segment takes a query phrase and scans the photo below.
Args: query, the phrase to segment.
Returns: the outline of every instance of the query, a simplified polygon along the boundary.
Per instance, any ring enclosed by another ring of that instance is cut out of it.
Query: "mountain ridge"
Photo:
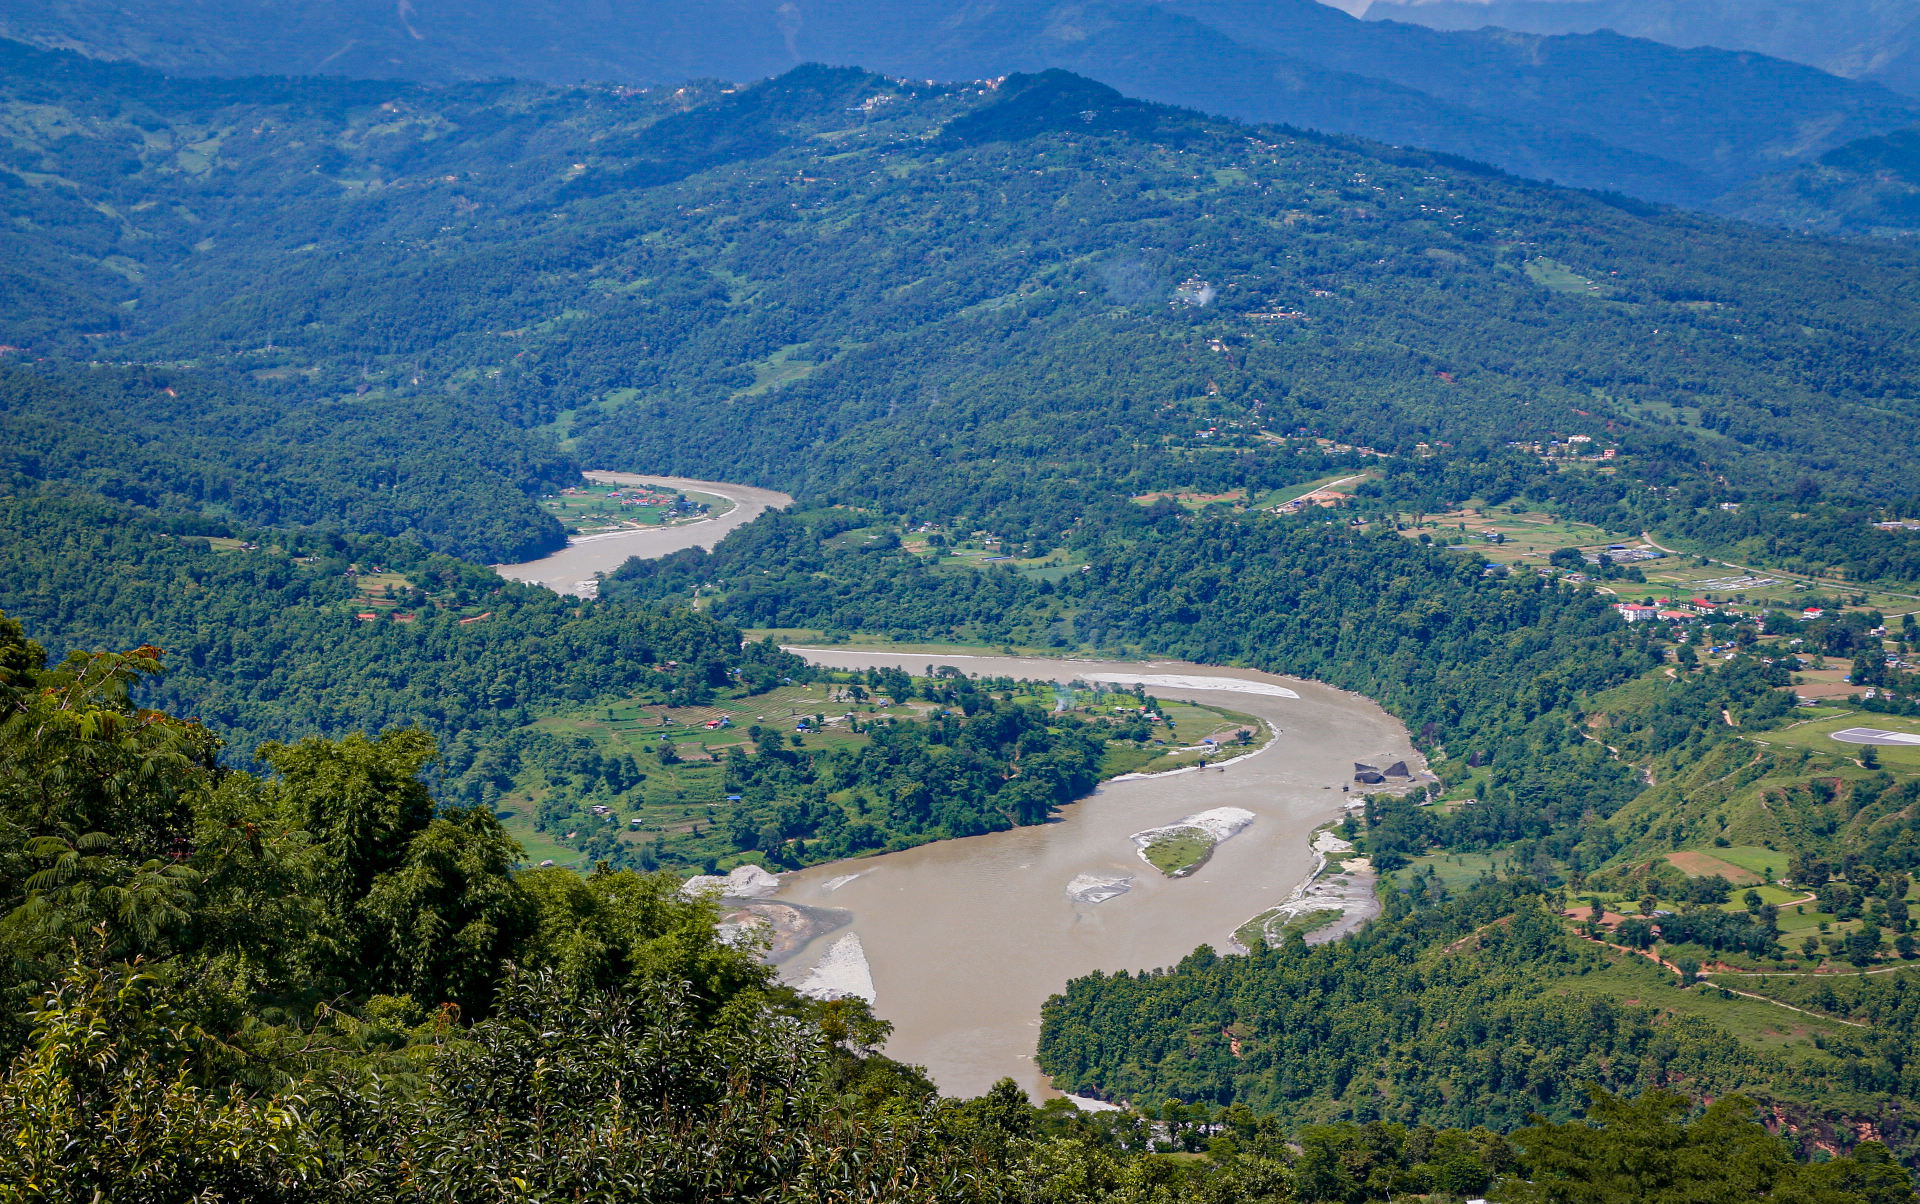
[[[1887,133],[1920,117],[1920,101],[1778,59],[1723,51],[1679,51],[1653,41],[1587,34],[1549,37],[1498,32],[1438,32],[1417,25],[1361,21],[1311,0],[1252,7],[1238,0],[1078,3],[1024,0],[980,8],[949,0],[934,6],[891,0],[793,0],[770,13],[728,0],[716,9],[614,2],[586,14],[534,2],[503,11],[493,0],[442,0],[394,9],[366,3],[326,6],[161,3],[132,10],[94,0],[29,0],[0,21],[0,36],[198,75],[335,73],[441,82],[517,77],[568,84],[590,79],[646,86],[706,77],[746,80],[779,74],[802,60],[855,64],[901,78],[967,80],[1062,67],[1148,99],[1261,122],[1279,122],[1479,158],[1521,174],[1698,206],[1752,178],[1863,136]]]

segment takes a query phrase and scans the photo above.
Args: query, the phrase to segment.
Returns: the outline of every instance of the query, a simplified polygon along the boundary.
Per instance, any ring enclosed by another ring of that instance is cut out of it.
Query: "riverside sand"
[[[1203,942],[1225,952],[1238,925],[1287,899],[1315,866],[1309,837],[1317,826],[1341,818],[1353,762],[1381,757],[1419,762],[1399,722],[1364,697],[1299,679],[1177,662],[1128,663],[794,647],[812,663],[839,668],[897,667],[918,674],[932,663],[990,677],[1147,683],[1155,697],[1207,703],[1260,717],[1278,732],[1264,750],[1220,766],[1115,780],[1060,812],[1055,822],[812,868],[782,876],[778,899],[850,914],[849,925],[813,941],[781,966],[788,981],[871,996],[876,1013],[896,1025],[888,1054],[926,1067],[944,1093],[976,1096],[1007,1075],[1035,1095],[1053,1094],[1034,1062],[1041,1004],[1075,975],[1170,966]],[[1242,808],[1254,817],[1190,876],[1170,880],[1140,861],[1133,835],[1221,807]]]
[[[647,484],[727,498],[735,505],[720,517],[680,525],[601,533],[571,539],[565,548],[539,560],[520,564],[495,566],[495,571],[508,579],[531,584],[542,584],[560,594],[590,596],[597,590],[596,573],[610,573],[633,557],[652,559],[692,547],[711,548],[733,530],[754,520],[767,510],[791,505],[793,498],[777,492],[749,486],[665,476],[596,471],[583,474],[598,484]]]
[[[887,1053],[926,1067],[944,1093],[976,1096],[1007,1075],[1035,1096],[1055,1094],[1034,1062],[1041,1004],[1079,974],[1171,966],[1203,943],[1228,951],[1235,928],[1292,897],[1317,864],[1308,840],[1317,826],[1339,819],[1352,795],[1341,792],[1356,762],[1422,764],[1400,723],[1367,698],[1310,681],[1175,661],[1123,662],[796,647],[814,664],[839,668],[954,666],[972,675],[1145,686],[1156,697],[1210,704],[1257,716],[1277,732],[1264,750],[1213,766],[1113,779],[1049,823],[820,866],[782,876],[773,891],[759,881],[733,920],[771,922],[779,933],[777,962],[785,979],[818,994],[859,995],[896,1026]],[[592,593],[594,572],[610,572],[631,557],[653,558],[693,546],[708,547],[768,509],[791,504],[787,496],[754,487],[653,475],[591,472],[597,482],[655,484],[729,498],[735,507],[710,522],[582,538],[541,561],[497,568],[502,575],[572,594]],[[1240,808],[1254,816],[1190,875],[1170,880],[1140,860],[1133,835],[1220,808]]]

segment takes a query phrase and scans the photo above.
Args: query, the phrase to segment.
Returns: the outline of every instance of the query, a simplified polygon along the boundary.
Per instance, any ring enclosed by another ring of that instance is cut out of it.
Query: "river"
[[[1143,681],[1155,697],[1202,702],[1260,716],[1279,732],[1265,749],[1223,766],[1107,782],[1091,797],[1064,808],[1055,822],[812,868],[785,876],[777,899],[852,913],[851,924],[816,939],[781,967],[787,980],[799,982],[849,933],[857,935],[870,972],[876,1013],[896,1025],[887,1053],[924,1066],[945,1094],[976,1095],[1009,1074],[1034,1096],[1054,1094],[1034,1062],[1041,1004],[1076,975],[1172,965],[1204,942],[1223,950],[1236,926],[1286,897],[1313,867],[1307,838],[1316,826],[1341,817],[1354,762],[1421,764],[1402,725],[1370,700],[1314,682],[1181,662],[1110,662],[795,648],[812,663],[839,668],[894,666],[916,673],[946,663],[972,674],[1066,681],[1098,674]],[[1257,818],[1190,877],[1167,880],[1137,855],[1130,834],[1224,805],[1245,808]],[[1132,878],[1127,892],[1097,904],[1070,901],[1067,885],[1081,874]],[[1196,679],[1212,688],[1156,682],[1155,677]],[[1279,688],[1298,696],[1246,692],[1248,687]]]
[[[588,535],[570,540],[565,548],[534,562],[494,566],[502,577],[531,584],[543,584],[558,593],[589,597],[597,591],[596,573],[610,573],[632,557],[654,558],[692,547],[711,548],[729,532],[754,520],[766,510],[784,508],[793,502],[788,495],[756,487],[665,476],[597,471],[583,473],[588,479],[605,484],[647,484],[727,498],[735,505],[719,517],[686,524]]]
[[[1035,1063],[1041,1004],[1076,975],[1171,966],[1204,942],[1223,950],[1238,925],[1284,899],[1311,871],[1310,833],[1342,815],[1354,763],[1423,765],[1401,724],[1369,699],[1314,682],[1183,662],[1113,662],[870,650],[798,648],[814,664],[839,668],[955,666],[971,674],[1018,679],[1140,681],[1157,697],[1201,702],[1259,716],[1278,732],[1263,750],[1224,765],[1108,782],[1049,823],[810,868],[782,877],[776,900],[842,912],[850,919],[781,960],[786,980],[829,979],[871,990],[876,1013],[896,1025],[887,1053],[926,1068],[945,1094],[975,1096],[1009,1075],[1036,1097],[1055,1094]],[[735,509],[711,522],[582,539],[542,561],[499,568],[507,576],[574,593],[630,558],[710,544],[767,509],[791,503],[785,495],[741,485],[595,471],[593,480],[660,484],[734,499]],[[1256,818],[1190,876],[1168,880],[1138,856],[1130,835],[1221,806],[1243,808]],[[1126,881],[1127,891],[1097,904],[1071,900],[1067,885],[1083,875]]]

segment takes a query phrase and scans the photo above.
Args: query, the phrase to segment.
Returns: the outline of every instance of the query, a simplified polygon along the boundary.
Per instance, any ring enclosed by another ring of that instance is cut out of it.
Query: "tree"
[[[214,1071],[230,1057],[180,1010],[163,976],[143,967],[96,968],[75,963],[32,1015],[33,1036],[0,1085],[0,1199],[12,1204],[97,1200],[151,1201],[156,1204],[222,1199],[284,1204],[333,1198],[322,1189],[323,1147],[298,1096],[252,1097],[236,1086],[220,1084]]]
[[[1867,1198],[1840,1187],[1849,1173],[1873,1179],[1877,1191],[1884,1163],[1874,1160],[1864,1169],[1855,1164],[1829,1170],[1803,1167],[1792,1159],[1785,1144],[1754,1119],[1755,1102],[1737,1094],[1722,1097],[1691,1118],[1692,1105],[1683,1095],[1653,1089],[1630,1101],[1594,1087],[1586,1120],[1556,1125],[1538,1121],[1512,1135],[1523,1152],[1523,1176],[1503,1180],[1495,1195],[1505,1204],[1732,1204],[1766,1198],[1848,1201]]]

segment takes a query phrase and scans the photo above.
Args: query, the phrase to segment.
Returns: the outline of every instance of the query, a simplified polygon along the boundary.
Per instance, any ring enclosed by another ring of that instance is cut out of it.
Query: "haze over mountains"
[[[1140,97],[1252,121],[1279,122],[1463,155],[1528,176],[1703,208],[1758,177],[1799,167],[1853,140],[1890,133],[1920,118],[1920,101],[1866,78],[1852,79],[1744,50],[1686,49],[1608,32],[1541,35],[1490,30],[1445,32],[1400,22],[1362,21],[1312,0],[1181,0],[1156,6],[1127,0],[1071,5],[1025,0],[990,6],[896,0],[791,0],[776,7],[736,0],[707,5],[616,0],[586,11],[551,0],[505,6],[497,0],[432,0],[394,5],[366,0],[323,6],[165,0],[132,9],[95,0],[29,0],[0,20],[0,34],[37,45],[132,61],[187,75],[330,74],[439,82],[507,76],[555,82],[598,80],[654,85],[702,77],[747,80],[773,75],[804,61],[854,64],[893,76],[970,80],[1060,66]]]
[[[1362,0],[1342,2],[1337,6],[1373,21],[1411,22],[1442,30],[1475,30],[1490,26],[1539,34],[1588,33],[1604,29],[1681,47],[1710,46],[1733,50],[1749,50],[1815,66],[1843,77],[1875,81],[1910,95],[1920,95],[1920,9],[1905,0]]]

